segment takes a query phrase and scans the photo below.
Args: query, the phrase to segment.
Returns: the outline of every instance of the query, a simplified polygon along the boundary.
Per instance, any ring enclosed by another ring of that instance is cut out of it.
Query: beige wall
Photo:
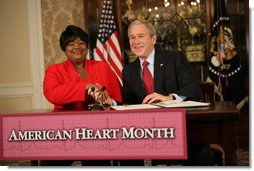
[[[28,110],[32,109],[32,98],[28,96],[29,97],[21,96],[23,97],[14,96],[16,97],[11,97],[1,98],[0,101],[1,110],[0,112],[2,113],[6,113],[18,111]]]
[[[12,1],[14,0],[0,0],[0,21],[1,25],[0,30],[1,35],[0,48],[1,55],[0,58],[0,71],[1,75],[0,84],[6,83],[7,84],[11,83],[24,82],[30,82],[31,78],[30,77],[28,47],[27,21],[26,12],[26,0]]]
[[[73,24],[84,28],[84,21],[83,0],[0,0],[0,21],[1,25],[0,30],[0,35],[1,39],[0,44],[0,49],[1,53],[0,58],[0,113],[3,113],[11,111],[18,111],[42,108],[52,108],[53,106],[44,98],[42,90],[42,86],[45,68],[52,63],[59,62],[65,59],[64,55],[61,51],[59,45],[59,36],[68,24]]]
[[[45,69],[48,65],[59,62],[65,59],[67,59],[66,58],[64,54],[61,50],[59,44],[59,38],[61,33],[65,30],[66,26],[71,25],[75,25],[80,27],[84,29],[84,13],[83,0],[41,0],[42,19],[43,33],[44,57],[45,63]]]
[[[29,93],[22,94],[21,90],[16,90],[20,87],[24,88],[32,84],[31,76],[30,71],[30,65],[28,35],[27,12],[26,0],[21,0],[17,1],[13,0],[0,0],[0,21],[1,25],[0,30],[0,35],[1,39],[0,44],[0,50],[1,54],[0,59],[0,71],[1,75],[0,80],[0,114],[12,110],[26,110],[32,108],[32,103],[33,96]],[[13,92],[17,92],[17,94],[13,94]]]

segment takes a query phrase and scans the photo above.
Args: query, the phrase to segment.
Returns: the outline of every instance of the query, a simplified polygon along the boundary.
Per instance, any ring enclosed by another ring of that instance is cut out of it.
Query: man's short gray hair
[[[150,21],[141,19],[137,19],[137,20],[132,21],[128,28],[128,34],[129,36],[129,31],[132,26],[134,25],[138,25],[143,24],[147,27],[150,34],[150,37],[154,36],[155,34],[156,36],[156,30],[154,26]]]

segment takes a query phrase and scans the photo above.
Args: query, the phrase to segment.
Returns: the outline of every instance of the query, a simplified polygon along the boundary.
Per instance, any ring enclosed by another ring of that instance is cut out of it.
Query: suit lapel
[[[132,79],[136,81],[132,83],[135,84],[136,90],[139,95],[139,97],[143,97],[146,96],[146,91],[144,87],[142,79],[140,73],[141,75],[140,71],[141,73],[140,62],[138,58],[135,61],[133,70],[132,74],[134,78],[135,79]]]
[[[163,60],[163,54],[159,52],[161,51],[156,50],[158,51],[155,50],[155,54],[154,69],[154,86],[155,92],[159,93],[163,93],[163,76],[165,65],[165,60]]]

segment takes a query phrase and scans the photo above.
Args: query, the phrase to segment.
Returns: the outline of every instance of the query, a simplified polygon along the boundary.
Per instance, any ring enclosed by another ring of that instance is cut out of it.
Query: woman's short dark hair
[[[79,27],[72,25],[70,25],[66,27],[65,31],[62,32],[60,38],[60,46],[63,51],[65,51],[65,50],[69,43],[74,41],[77,37],[79,38],[86,43],[87,48],[88,46],[88,42],[89,44],[88,38],[88,34],[83,30]]]

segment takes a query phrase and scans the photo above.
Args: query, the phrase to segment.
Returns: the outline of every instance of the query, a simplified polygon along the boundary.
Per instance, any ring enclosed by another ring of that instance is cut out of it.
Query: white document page
[[[196,107],[209,106],[210,104],[211,103],[207,103],[195,101],[186,101],[172,100],[174,101],[169,101],[161,102],[154,104],[154,105],[166,108],[170,108],[185,107]]]
[[[127,110],[142,109],[147,109],[162,108],[160,107],[155,105],[149,104],[134,104],[132,105],[123,105],[115,106],[111,106],[112,109],[119,110]]]
[[[192,107],[197,107],[208,106],[211,104],[209,103],[200,102],[194,101],[186,101],[174,100],[172,101],[168,101],[162,102],[151,104],[139,104],[127,105],[111,106],[112,109],[117,110],[128,110],[145,109],[164,108],[169,108]]]

